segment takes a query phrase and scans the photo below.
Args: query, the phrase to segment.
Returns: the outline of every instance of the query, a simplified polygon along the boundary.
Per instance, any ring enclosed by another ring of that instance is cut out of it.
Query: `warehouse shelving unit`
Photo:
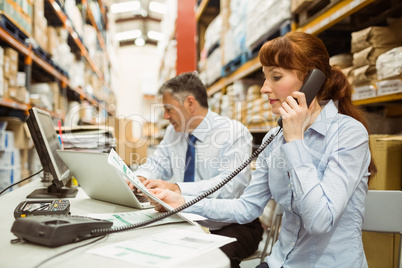
[[[319,11],[307,19],[304,24],[300,26],[296,20],[292,20],[291,31],[301,31],[317,35],[323,34],[324,44],[325,42],[325,31],[329,30],[333,27],[335,27],[337,23],[341,22],[351,16],[357,14],[376,1],[376,0],[340,0],[336,1],[331,1]],[[257,56],[248,60],[233,72],[226,76],[220,78],[215,82],[207,87],[207,92],[209,97],[218,92],[225,91],[225,88],[234,82],[247,77],[261,70],[262,67]],[[388,95],[381,96],[365,99],[352,101],[355,105],[380,104],[387,102],[398,101],[402,100],[402,92]],[[379,14],[374,21],[378,23],[379,21],[384,20],[385,16],[392,14],[392,13],[397,14],[398,10],[401,11],[401,4],[393,2],[393,10],[384,12],[384,14]],[[197,21],[200,21],[211,0],[203,0],[199,5],[196,12]],[[259,124],[258,126],[251,126],[249,129],[254,133],[260,133],[265,131]],[[265,132],[275,125],[273,124],[268,124]],[[326,2],[324,1],[305,1],[311,3]],[[370,22],[366,22],[366,27],[370,26]]]
[[[99,100],[88,94],[81,88],[76,88],[72,87],[67,73],[54,64],[43,54],[43,50],[39,49],[34,49],[26,40],[21,40],[18,36],[4,28],[0,27],[0,39],[4,46],[9,46],[16,50],[20,56],[20,66],[24,64],[24,70],[27,75],[26,87],[29,89],[32,68],[39,68],[40,72],[48,74],[50,80],[54,80],[59,82],[62,93],[67,95],[71,98],[81,101],[85,101],[97,109],[101,108],[106,110],[107,106],[106,100]],[[111,87],[105,79],[104,73],[96,65],[82,41],[81,37],[77,34],[68,17],[60,6],[56,0],[44,0],[46,5],[50,5],[52,12],[52,16],[57,18],[56,26],[60,25],[68,31],[70,37],[74,42],[72,50],[78,50],[78,52],[89,64],[92,70],[97,76],[110,95],[113,95]],[[98,27],[93,13],[87,0],[83,0],[82,5],[85,10],[86,15],[91,24],[96,30],[98,41],[103,53],[107,56],[106,43],[102,35],[101,31]],[[14,100],[5,98],[0,98],[0,106],[23,111],[26,115],[31,106],[30,104],[20,103]],[[50,112],[53,117],[64,118],[66,110],[60,114],[54,112]],[[98,3],[100,7],[101,11],[106,12],[102,2],[99,0]],[[108,115],[114,116],[114,111],[108,111]],[[106,56],[109,69],[111,66],[108,56],[107,58]],[[102,13],[103,19],[105,21],[106,14]],[[92,125],[95,122],[84,122]]]

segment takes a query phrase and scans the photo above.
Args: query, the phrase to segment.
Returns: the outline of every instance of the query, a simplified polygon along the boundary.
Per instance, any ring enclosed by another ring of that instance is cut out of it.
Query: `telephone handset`
[[[300,92],[303,92],[305,95],[307,106],[308,108],[317,94],[324,83],[326,78],[324,73],[321,70],[317,69],[313,69],[308,73],[302,86],[300,89]],[[281,127],[282,127],[282,117],[281,117],[277,120],[277,124]]]

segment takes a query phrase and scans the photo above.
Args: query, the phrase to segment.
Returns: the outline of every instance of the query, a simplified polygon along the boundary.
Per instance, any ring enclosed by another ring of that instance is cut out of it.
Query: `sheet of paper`
[[[222,246],[229,243],[236,241],[236,239],[224,236],[209,234],[202,232],[196,232],[177,230],[174,229],[162,232],[151,235],[136,238],[87,251],[89,253],[140,265],[143,267],[174,267],[179,263],[191,258]]]
[[[105,220],[109,220],[109,221],[113,222],[113,227],[122,227],[131,225],[146,221],[154,218],[163,213],[158,212],[153,209],[147,209],[146,210],[142,210],[131,212],[115,213],[93,214],[86,215],[89,217]],[[165,224],[179,222],[183,222],[183,219],[176,215],[171,216],[166,218],[158,221],[149,225],[150,226]],[[206,219],[198,215],[185,213],[186,217],[191,219],[195,221],[204,220]]]
[[[170,211],[174,209],[169,205],[153,195],[149,192],[149,191],[143,184],[134,174],[131,170],[124,162],[113,148],[111,150],[108,157],[108,163],[114,167],[122,174],[138,189],[143,193],[156,202],[160,204],[168,211]],[[199,225],[181,213],[177,213],[177,215],[193,225]]]

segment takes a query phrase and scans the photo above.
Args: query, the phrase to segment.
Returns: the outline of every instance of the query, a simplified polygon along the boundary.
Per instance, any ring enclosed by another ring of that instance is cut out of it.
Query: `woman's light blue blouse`
[[[271,254],[266,260],[270,268],[283,267],[367,267],[362,243],[361,230],[363,220],[366,194],[368,189],[367,183],[369,174],[368,167],[371,159],[368,141],[368,133],[362,124],[351,117],[339,114],[336,104],[330,100],[323,108],[318,118],[305,132],[304,139],[286,143],[281,132],[274,140],[258,157],[255,170],[249,185],[239,199],[204,199],[184,211],[199,214],[215,221],[246,223],[261,215],[266,204],[272,198],[283,207],[284,211],[279,239],[275,244]],[[266,134],[265,140],[273,133],[277,133],[278,127]],[[192,200],[193,196],[185,196],[186,201]]]

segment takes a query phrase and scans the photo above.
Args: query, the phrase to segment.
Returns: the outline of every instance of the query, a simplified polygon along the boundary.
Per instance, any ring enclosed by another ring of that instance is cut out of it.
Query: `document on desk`
[[[87,252],[89,253],[119,260],[139,265],[142,267],[175,267],[179,263],[230,243],[236,241],[236,239],[224,236],[209,234],[202,232],[195,232],[171,229],[171,230],[162,232],[151,235],[143,236],[133,239],[90,250]]]
[[[158,216],[163,213],[155,211],[153,208],[151,209],[142,210],[130,212],[114,213],[92,214],[86,215],[89,217],[98,219],[107,220],[113,222],[113,227],[123,227],[135,224],[149,220],[154,218]],[[146,226],[152,226],[172,223],[181,222],[185,221],[180,217],[176,215],[171,216],[153,223]],[[206,218],[193,214],[183,213],[186,217],[191,219],[195,221],[204,220]]]
[[[124,162],[113,148],[111,150],[108,157],[108,163],[114,167],[122,174],[138,189],[143,193],[156,202],[160,204],[168,211],[174,210],[173,209],[173,207],[172,207],[158,198],[153,195],[134,174],[131,170]],[[186,221],[193,225],[198,225],[198,224],[181,213],[177,213],[177,215]]]

